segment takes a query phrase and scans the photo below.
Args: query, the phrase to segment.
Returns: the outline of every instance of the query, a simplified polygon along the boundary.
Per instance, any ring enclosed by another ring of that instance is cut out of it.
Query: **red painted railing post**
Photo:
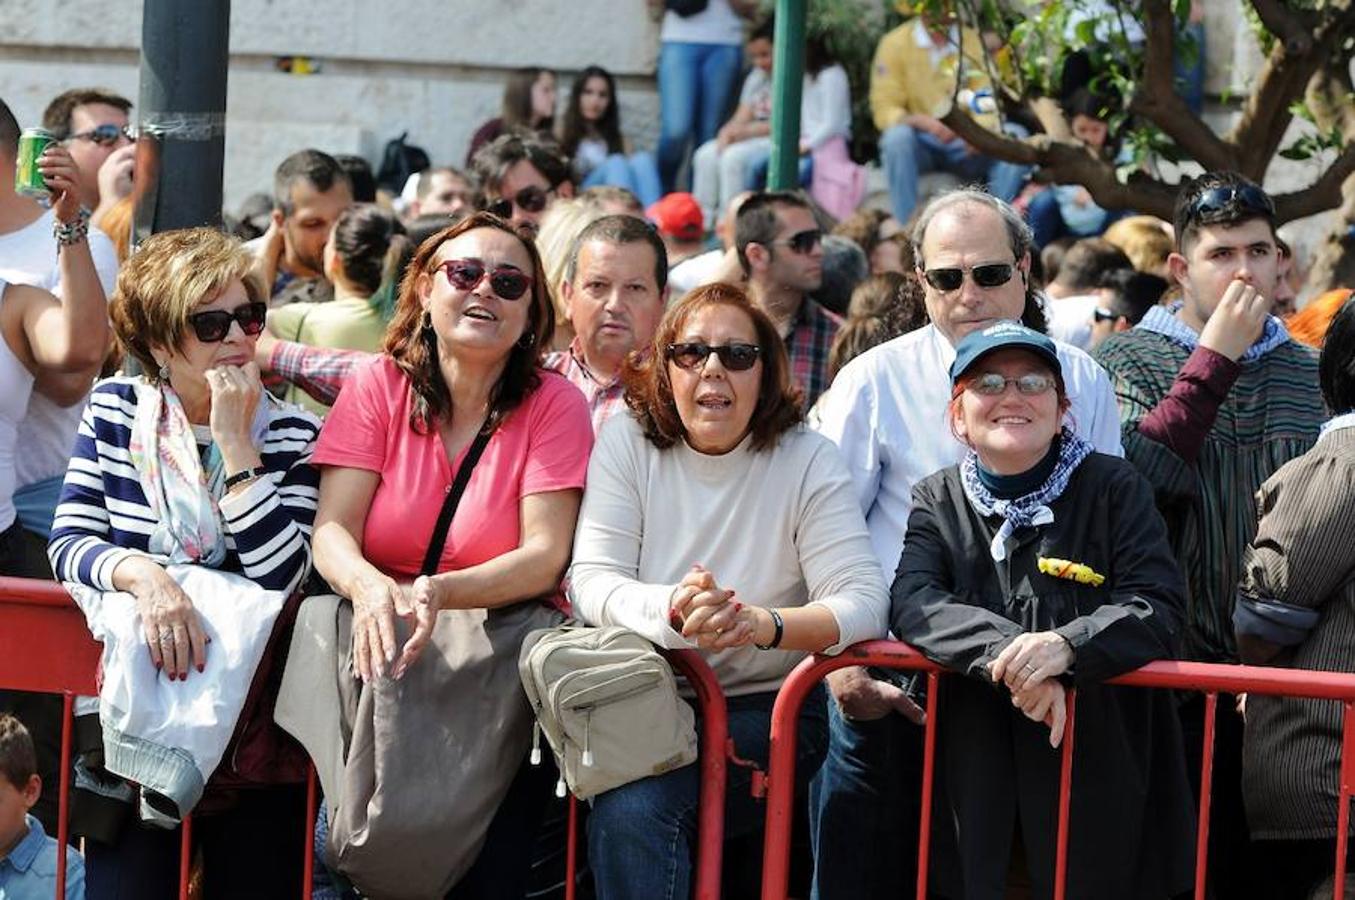
[[[1056,841],[1054,900],[1064,900],[1066,895],[1067,845],[1070,820],[1070,805],[1075,743],[1076,689],[1068,688],[1065,699],[1066,713],[1062,746]]]
[[[307,769],[307,795],[306,828],[303,848],[303,879],[301,900],[309,900],[313,892],[313,882],[315,859],[314,847],[315,839],[315,828],[318,816],[318,801],[317,774],[313,765],[308,762]]]
[[[1205,694],[1205,703],[1200,786],[1200,809],[1198,818],[1195,884],[1194,900],[1206,900],[1208,847],[1212,807],[1213,762],[1215,753],[1217,706],[1218,693],[1212,691]]]
[[[190,814],[183,817],[181,825],[181,837],[179,879],[179,900],[189,900],[190,887],[189,883],[192,865],[192,816]]]
[[[690,650],[666,650],[665,655],[678,673],[684,676],[695,692],[702,714],[702,732],[700,738],[700,755],[701,779],[698,803],[698,834],[693,896],[698,900],[716,900],[720,899],[724,830],[724,813],[728,768],[728,711],[725,697],[713,670],[700,653]]]
[[[71,769],[74,695],[69,691],[63,691],[63,704],[60,775],[59,773],[56,895],[59,900],[65,896],[66,864],[69,836],[69,808],[71,785],[70,773]]]
[[[916,900],[926,900],[929,875],[930,836],[934,788],[935,754],[939,686],[940,674],[934,671],[927,673],[927,699],[921,796],[916,891]]]
[[[1344,703],[1342,752],[1338,801],[1338,821],[1333,900],[1344,900],[1345,882],[1351,794],[1355,787],[1355,703],[1349,700]]]

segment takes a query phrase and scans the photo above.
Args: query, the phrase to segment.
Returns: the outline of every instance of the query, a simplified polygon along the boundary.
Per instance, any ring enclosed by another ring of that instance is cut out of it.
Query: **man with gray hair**
[[[858,494],[876,555],[888,581],[893,581],[907,531],[913,485],[933,472],[961,461],[967,449],[944,425],[951,394],[949,371],[960,338],[1001,320],[1019,320],[1043,332],[1045,321],[1029,278],[1031,231],[1012,206],[982,191],[965,189],[935,197],[920,213],[911,240],[931,324],[870,349],[843,368],[818,408],[818,430],[839,445]],[[914,791],[921,768],[921,730],[908,723],[921,721],[921,710],[898,684],[873,679],[861,668],[845,668],[828,676],[836,702],[830,704],[830,749],[812,790],[811,824],[816,866],[815,898],[900,896],[912,886],[914,860],[908,852],[890,857],[877,848],[916,846],[918,799]],[[1122,456],[1119,416],[1108,375],[1081,350],[1056,342],[1071,407],[1068,423],[1098,451]]]

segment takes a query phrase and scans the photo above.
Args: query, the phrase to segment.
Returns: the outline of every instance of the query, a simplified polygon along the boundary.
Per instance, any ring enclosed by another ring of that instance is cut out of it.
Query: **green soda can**
[[[41,128],[29,128],[23,130],[20,137],[16,164],[15,185],[16,193],[35,198],[49,198],[49,191],[42,174],[38,168],[38,159],[49,145],[57,142],[52,132]]]

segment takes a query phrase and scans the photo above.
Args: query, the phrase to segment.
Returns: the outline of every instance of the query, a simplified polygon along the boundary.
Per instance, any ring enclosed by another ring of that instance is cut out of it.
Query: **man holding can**
[[[44,112],[42,123],[68,150],[78,170],[80,203],[91,212],[91,221],[97,225],[112,206],[131,193],[135,147],[129,120],[132,102],[113,92],[99,88],[76,88],[62,93],[51,101]]]

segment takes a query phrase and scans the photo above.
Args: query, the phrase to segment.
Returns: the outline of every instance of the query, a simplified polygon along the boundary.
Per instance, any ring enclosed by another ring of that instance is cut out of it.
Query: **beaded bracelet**
[[[91,213],[82,207],[73,221],[69,223],[63,223],[58,219],[54,219],[53,228],[53,235],[59,245],[68,246],[81,242],[87,237]]]

